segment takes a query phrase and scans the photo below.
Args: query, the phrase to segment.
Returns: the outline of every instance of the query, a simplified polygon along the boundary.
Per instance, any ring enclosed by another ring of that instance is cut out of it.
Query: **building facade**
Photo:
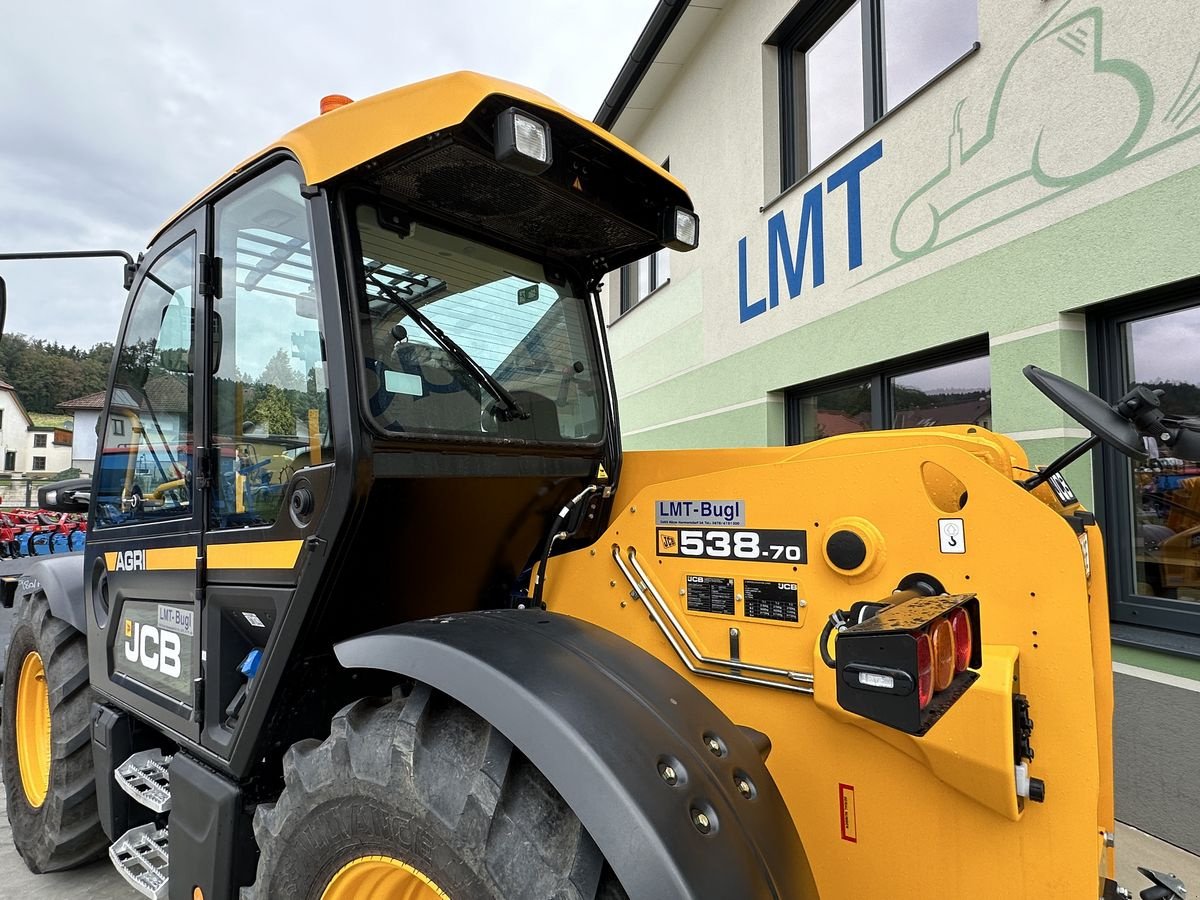
[[[1187,0],[853,0],[662,0],[596,118],[678,177],[689,189],[701,218],[701,248],[690,254],[660,253],[609,277],[605,300],[627,448],[777,445],[865,429],[975,423],[1015,437],[1041,465],[1088,436],[1022,377],[1030,362],[1067,377],[1114,401],[1135,381],[1164,391],[1163,406],[1171,413],[1200,415],[1200,24]],[[1200,761],[1193,750],[1200,727],[1200,464],[1153,445],[1147,461],[1134,464],[1114,451],[1096,451],[1067,468],[1067,479],[1105,526],[1118,687],[1118,815],[1200,852]]]
[[[71,466],[71,434],[64,416],[45,417],[27,412],[11,384],[0,381],[0,474],[25,476],[36,478],[62,471]]]

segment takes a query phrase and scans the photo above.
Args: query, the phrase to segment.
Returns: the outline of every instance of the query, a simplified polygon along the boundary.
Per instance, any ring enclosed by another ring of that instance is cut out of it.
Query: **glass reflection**
[[[827,159],[864,129],[864,106],[862,56],[862,25],[860,3],[856,3],[805,53],[807,103],[808,160],[810,169]]]
[[[977,0],[883,0],[886,86],[886,108],[890,110],[902,102],[969,50],[978,37]]]
[[[976,425],[991,429],[991,403],[989,358],[984,356],[911,372],[891,379],[891,393],[893,405],[892,428],[929,427],[962,424]]]
[[[811,394],[800,399],[800,441],[805,442],[836,435],[866,431],[871,428],[872,408],[870,381],[866,381],[839,388]]]
[[[1147,440],[1148,460],[1132,462],[1133,513],[1135,528],[1134,557],[1137,594],[1200,602],[1200,461],[1180,458],[1151,438]],[[1169,415],[1200,416],[1200,358],[1191,350],[1200,339],[1200,306],[1131,322],[1124,329],[1130,380],[1162,392],[1162,407]]]

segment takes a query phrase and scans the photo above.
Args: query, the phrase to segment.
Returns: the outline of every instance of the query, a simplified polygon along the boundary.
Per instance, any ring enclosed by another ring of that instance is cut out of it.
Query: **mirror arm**
[[[1027,490],[1031,491],[1047,481],[1067,466],[1084,455],[1100,443],[1100,437],[1093,435],[1067,451],[1031,477],[1018,483]]]
[[[81,251],[30,252],[22,253],[0,253],[0,261],[17,260],[73,259],[114,257],[125,259],[124,274],[124,289],[128,290],[131,286],[137,270],[137,264],[131,254],[122,250],[88,250]]]
[[[1174,455],[1186,459],[1200,459],[1200,419],[1185,419],[1175,420],[1167,418],[1160,422],[1161,433],[1156,435],[1164,445],[1172,450]]]

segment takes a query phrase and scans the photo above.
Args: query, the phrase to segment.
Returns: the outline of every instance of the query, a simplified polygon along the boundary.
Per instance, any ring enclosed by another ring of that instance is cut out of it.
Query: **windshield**
[[[600,378],[595,361],[587,304],[565,284],[550,282],[540,264],[419,223],[383,226],[376,207],[363,204],[355,210],[362,266],[359,274],[362,353],[369,413],[384,430],[396,433],[428,433],[552,442],[595,442],[602,437]]]

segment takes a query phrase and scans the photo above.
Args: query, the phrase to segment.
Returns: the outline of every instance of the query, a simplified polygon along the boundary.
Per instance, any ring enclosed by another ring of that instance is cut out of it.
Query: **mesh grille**
[[[383,169],[376,177],[382,188],[429,210],[464,219],[532,247],[547,249],[563,255],[594,253],[610,256],[654,240],[654,235],[604,213],[533,176],[523,176],[462,145],[451,144],[414,161],[403,161]]]

